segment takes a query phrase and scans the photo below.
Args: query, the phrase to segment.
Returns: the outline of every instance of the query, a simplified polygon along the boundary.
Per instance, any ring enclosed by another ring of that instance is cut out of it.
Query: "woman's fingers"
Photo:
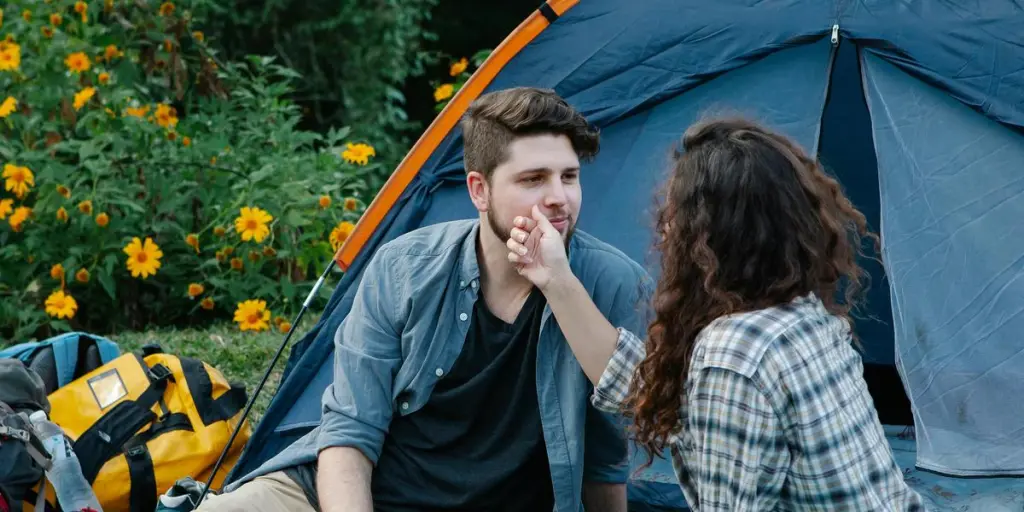
[[[513,238],[510,238],[506,243],[507,248],[514,253],[520,255],[524,255],[528,252],[526,247],[522,244],[518,242]]]

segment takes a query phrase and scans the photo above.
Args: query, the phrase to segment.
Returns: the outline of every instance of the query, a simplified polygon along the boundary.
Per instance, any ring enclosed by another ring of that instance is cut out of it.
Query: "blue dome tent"
[[[883,239],[883,265],[865,260],[872,278],[868,301],[857,323],[871,390],[898,460],[914,484],[938,510],[1001,510],[991,504],[1022,493],[1024,472],[1024,302],[1024,167],[1024,6],[1012,0],[953,2],[937,0],[550,0],[539,7],[499,46],[421,137],[385,185],[337,257],[345,273],[318,324],[293,347],[280,388],[230,478],[234,480],[258,467],[319,423],[321,394],[329,384],[334,333],[349,309],[362,269],[379,245],[421,226],[477,215],[466,195],[458,119],[471,101],[487,91],[523,85],[553,88],[602,129],[602,153],[582,171],[584,198],[580,226],[658,272],[650,251],[651,202],[665,173],[669,151],[688,125],[707,115],[738,114],[751,117],[797,139],[808,151],[818,154]],[[686,507],[667,462],[660,461],[632,481],[629,494],[636,507]]]

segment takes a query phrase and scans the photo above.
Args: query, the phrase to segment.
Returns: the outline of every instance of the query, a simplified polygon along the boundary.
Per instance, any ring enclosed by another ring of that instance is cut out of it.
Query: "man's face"
[[[486,217],[492,231],[503,242],[509,239],[514,218],[518,216],[532,217],[532,206],[537,205],[541,211],[561,234],[566,245],[571,237],[581,208],[582,192],[579,180],[579,160],[566,136],[537,135],[517,139],[508,147],[508,159],[493,171],[488,189]]]

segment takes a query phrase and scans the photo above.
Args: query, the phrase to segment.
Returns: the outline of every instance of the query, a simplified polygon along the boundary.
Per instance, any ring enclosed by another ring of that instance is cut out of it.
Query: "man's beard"
[[[507,242],[511,237],[511,227],[507,227],[500,225],[494,215],[492,215],[492,210],[488,210],[486,213],[488,223],[493,233],[503,242]],[[569,243],[575,231],[575,223],[573,218],[568,215],[569,225],[563,238],[564,247],[568,250]]]

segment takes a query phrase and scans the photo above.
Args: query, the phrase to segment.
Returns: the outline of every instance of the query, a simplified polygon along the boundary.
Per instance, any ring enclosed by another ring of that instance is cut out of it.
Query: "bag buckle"
[[[150,377],[153,382],[158,382],[169,379],[173,381],[173,374],[167,367],[163,365],[158,363],[150,367],[149,371]]]
[[[148,450],[144,444],[139,444],[130,447],[125,451],[126,455],[133,458],[138,457],[144,454]]]

